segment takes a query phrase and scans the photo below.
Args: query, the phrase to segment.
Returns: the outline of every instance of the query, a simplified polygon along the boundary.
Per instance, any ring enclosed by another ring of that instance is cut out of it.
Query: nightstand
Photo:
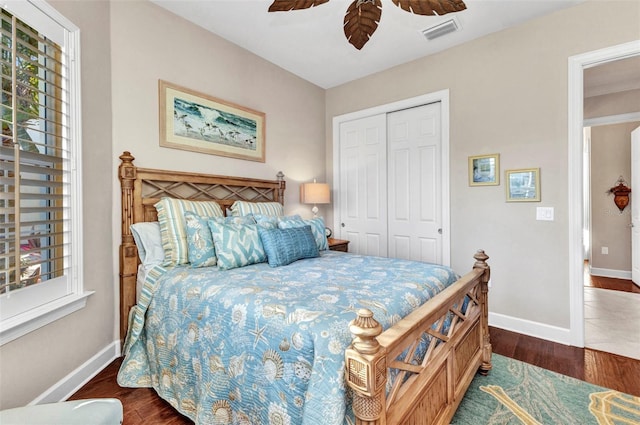
[[[348,252],[348,245],[350,241],[331,238],[327,238],[329,247],[330,250]]]

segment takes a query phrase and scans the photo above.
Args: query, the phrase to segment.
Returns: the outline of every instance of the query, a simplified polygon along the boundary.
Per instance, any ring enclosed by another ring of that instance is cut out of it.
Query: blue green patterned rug
[[[488,376],[476,375],[450,424],[459,425],[521,425],[553,424],[564,425],[599,425],[610,424],[621,425],[640,424],[640,397],[636,397],[594,385],[544,369],[502,356],[494,354],[492,359],[493,367]]]

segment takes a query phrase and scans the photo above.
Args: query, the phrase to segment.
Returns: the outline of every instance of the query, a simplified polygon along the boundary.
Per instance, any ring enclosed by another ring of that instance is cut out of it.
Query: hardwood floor
[[[585,262],[584,279],[584,285],[588,287],[594,287],[603,289],[607,289],[626,292],[640,293],[640,288],[638,285],[634,284],[632,280],[595,276],[589,274],[588,262]]]
[[[490,328],[491,340],[494,353],[500,354],[605,387],[613,389],[640,397],[640,361],[604,352],[567,346],[495,328]],[[178,413],[166,402],[156,395],[154,390],[146,388],[142,389],[122,388],[115,381],[122,359],[116,360],[69,399],[78,399],[104,397],[111,397],[120,399],[124,407],[124,425],[161,424],[179,425],[184,424],[193,424],[190,420]]]

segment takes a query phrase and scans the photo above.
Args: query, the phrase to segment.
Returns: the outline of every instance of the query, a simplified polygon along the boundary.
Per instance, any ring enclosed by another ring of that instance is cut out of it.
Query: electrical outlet
[[[609,251],[608,253],[608,247],[603,247],[605,246],[601,247],[601,254],[604,255],[608,255]]]

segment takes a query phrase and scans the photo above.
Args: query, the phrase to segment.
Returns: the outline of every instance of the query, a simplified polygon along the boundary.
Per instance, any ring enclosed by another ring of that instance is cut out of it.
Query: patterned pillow
[[[221,217],[215,217],[210,219],[217,223],[230,224],[242,225],[251,224],[257,224],[252,214],[251,215],[243,216]]]
[[[222,270],[226,270],[266,261],[266,255],[259,236],[257,224],[246,224],[220,223],[214,220],[209,220],[208,223],[213,239],[216,251],[218,268]]]
[[[301,227],[306,225],[310,225],[314,237],[319,251],[328,250],[328,243],[325,231],[324,221],[322,217],[318,217],[308,220],[301,220],[294,219],[283,221],[279,221],[278,227],[282,229],[298,227]]]
[[[258,230],[263,246],[267,256],[268,263],[271,267],[275,267],[287,265],[301,259],[318,257],[319,253],[316,242],[311,230],[311,226],[307,225],[305,226],[286,229],[273,228],[269,229],[259,227]]]
[[[296,219],[301,220],[303,219],[299,215],[287,216],[271,216],[259,214],[252,214],[255,221],[259,226],[259,227],[272,229],[274,228],[278,228],[278,222],[280,221]]]
[[[278,202],[259,202],[237,201],[231,206],[232,216],[245,216],[251,214],[260,214],[270,216],[283,216],[284,214],[283,206]]]
[[[186,226],[184,215],[186,211],[191,211],[201,217],[222,217],[223,213],[221,208],[217,202],[211,201],[196,201],[182,200],[170,198],[162,198],[155,206],[158,213],[158,219],[161,230],[162,242],[165,255],[164,266],[168,266],[188,263],[188,250]]]
[[[206,218],[201,217],[188,210],[184,215],[186,224],[187,239],[188,247],[188,259],[190,264],[194,267],[204,267],[215,266],[217,261],[213,239]]]

